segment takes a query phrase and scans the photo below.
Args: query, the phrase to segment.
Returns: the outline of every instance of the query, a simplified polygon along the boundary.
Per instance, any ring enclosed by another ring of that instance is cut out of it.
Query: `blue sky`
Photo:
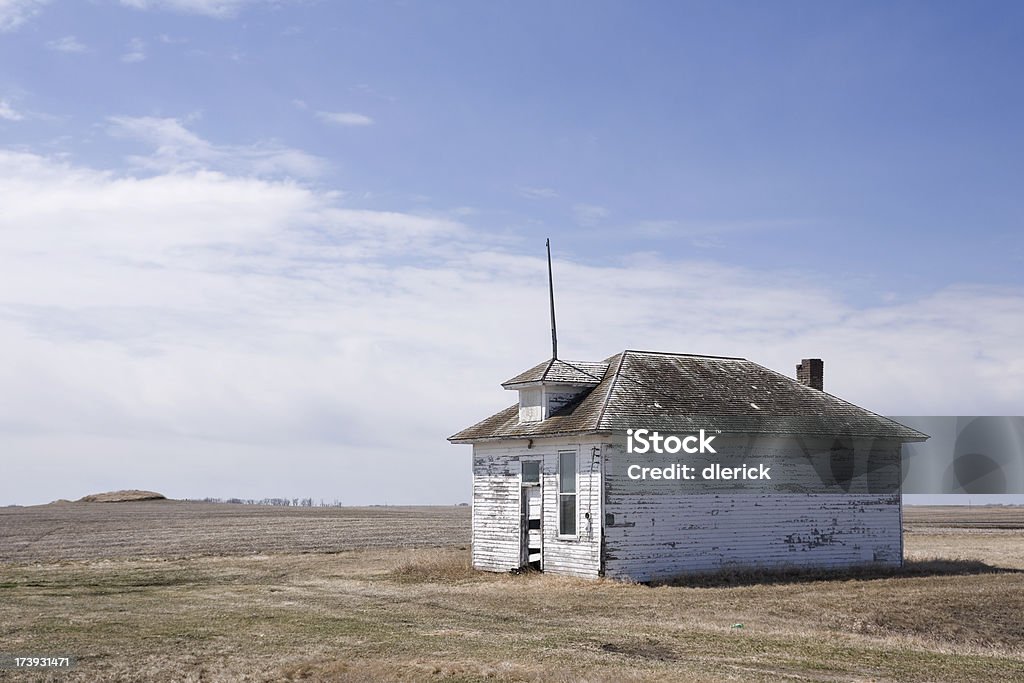
[[[601,261],[628,250],[687,251],[739,265],[824,270],[865,284],[870,294],[920,292],[957,279],[1019,285],[1022,260],[1019,193],[1024,161],[1024,102],[1019,81],[1024,10],[1015,3],[989,4],[982,12],[965,3],[503,3],[151,2],[147,12],[117,2],[50,3],[0,42],[2,86],[15,105],[53,117],[2,127],[2,139],[10,145],[50,146],[88,164],[117,168],[134,140],[113,141],[103,131],[110,116],[176,118],[204,139],[238,146],[269,139],[323,159],[327,166],[317,183],[346,190],[354,206],[419,211],[473,207],[479,226],[512,233],[526,244],[551,232],[564,252]],[[373,120],[369,126],[331,125],[315,112],[352,112]],[[47,49],[69,36],[83,46],[79,53]],[[139,61],[124,62],[137,40]],[[871,296],[858,285],[850,296]]]
[[[1021,336],[1024,145],[1024,8],[1018,3],[970,3],[348,2],[229,0],[0,1],[0,326],[7,363],[0,444],[26,476],[69,470],[48,489],[0,489],[0,502],[34,502],[149,480],[172,495],[319,496],[359,501],[449,502],[466,498],[467,456],[443,437],[512,401],[497,385],[548,352],[542,243],[553,238],[564,354],[595,360],[627,347],[742,355],[789,374],[801,356],[824,356],[830,391],[889,414],[1018,414],[1024,394]],[[408,451],[408,481],[389,483],[387,462]],[[202,465],[196,478],[171,462],[185,450]],[[255,463],[249,480],[231,479],[238,462]],[[326,466],[342,483],[328,485],[314,473]],[[415,484],[426,475],[442,481],[429,493]],[[282,454],[305,467],[281,469]]]

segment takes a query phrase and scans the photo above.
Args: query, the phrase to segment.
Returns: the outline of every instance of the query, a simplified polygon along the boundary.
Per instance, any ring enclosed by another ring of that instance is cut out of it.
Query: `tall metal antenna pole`
[[[552,348],[552,359],[557,359],[557,343],[555,315],[552,269],[551,256],[550,239],[546,239],[548,265],[549,283],[550,312],[551,318]]]

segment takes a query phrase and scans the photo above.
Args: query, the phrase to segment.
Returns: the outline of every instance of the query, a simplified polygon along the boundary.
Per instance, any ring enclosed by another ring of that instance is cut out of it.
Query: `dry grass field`
[[[469,544],[470,507],[344,507],[312,508],[164,501],[134,503],[61,503],[23,508],[0,508],[0,562],[46,562],[51,561],[138,558],[174,558],[299,553],[330,553],[369,548],[437,547]]]
[[[8,680],[111,681],[479,681],[1024,681],[1024,510],[909,508],[906,517],[908,566],[906,571],[833,577],[792,575],[757,581],[740,573],[658,587],[530,574],[517,576],[475,573],[468,566],[468,508],[270,508],[156,501],[144,503],[95,503],[0,509],[0,653],[74,654],[79,664],[72,672],[0,672]]]

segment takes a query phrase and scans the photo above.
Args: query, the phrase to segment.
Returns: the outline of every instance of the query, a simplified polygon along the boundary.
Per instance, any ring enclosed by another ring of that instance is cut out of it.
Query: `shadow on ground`
[[[875,565],[833,570],[822,569],[788,568],[776,570],[752,569],[732,569],[703,574],[692,574],[648,583],[648,586],[705,587],[744,586],[778,584],[794,584],[826,581],[871,580],[897,578],[915,578],[939,576],[961,576],[985,574],[1011,574],[1024,573],[1024,570],[992,566],[981,561],[936,559],[932,560],[906,560],[902,567]]]

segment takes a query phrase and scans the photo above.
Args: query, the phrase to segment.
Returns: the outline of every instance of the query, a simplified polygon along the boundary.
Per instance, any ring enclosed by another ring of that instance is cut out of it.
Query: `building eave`
[[[541,434],[507,435],[490,436],[477,438],[460,438],[450,437],[446,440],[453,444],[473,444],[477,443],[501,441],[536,441],[546,439],[562,438],[578,436],[610,436],[614,433],[606,430],[589,430],[585,431],[546,432]]]

